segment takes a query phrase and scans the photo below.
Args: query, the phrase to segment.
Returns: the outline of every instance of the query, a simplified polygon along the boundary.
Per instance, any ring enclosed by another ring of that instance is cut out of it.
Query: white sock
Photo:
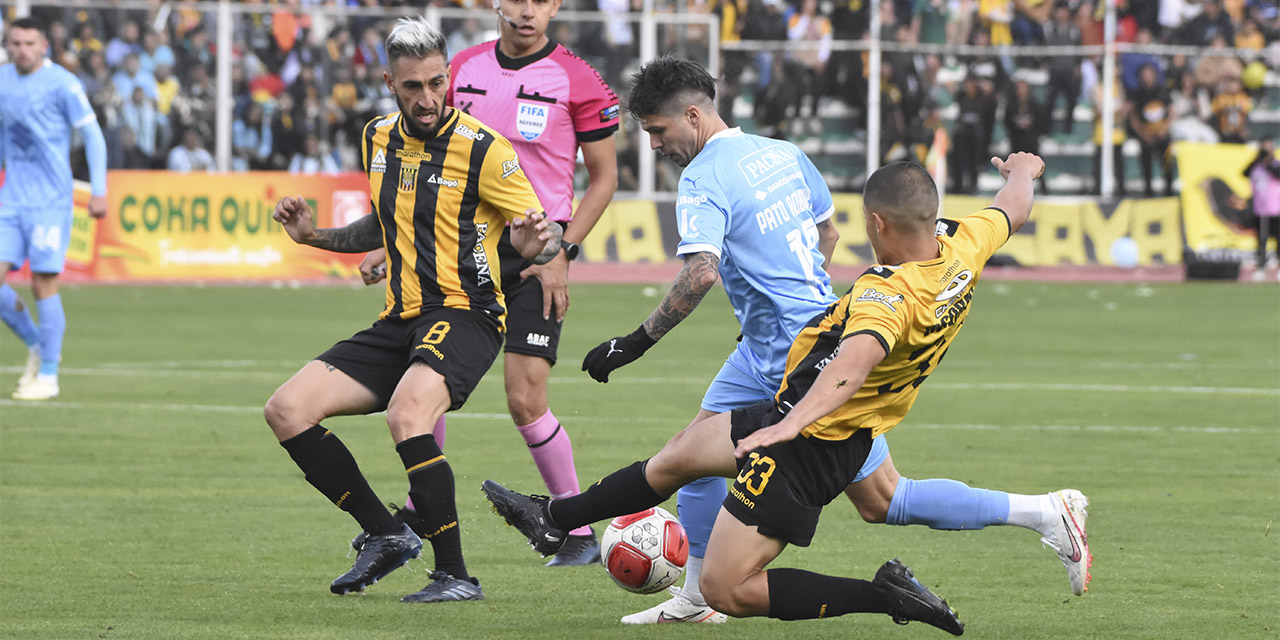
[[[700,590],[699,584],[700,572],[704,558],[690,555],[687,560],[685,572],[686,579],[681,594],[693,604],[705,606],[706,602]]]
[[[1043,536],[1049,535],[1053,531],[1055,508],[1050,494],[1030,495],[1013,494],[1009,493],[1009,514],[1007,524],[1019,526],[1037,531]]]
[[[51,384],[56,386],[58,383],[58,378],[57,374],[45,374],[41,373],[36,375],[36,380],[40,382],[45,383]]]

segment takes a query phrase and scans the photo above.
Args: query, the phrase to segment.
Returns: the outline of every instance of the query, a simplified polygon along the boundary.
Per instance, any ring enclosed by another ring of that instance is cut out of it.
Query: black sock
[[[433,435],[426,434],[405,440],[396,447],[406,469],[410,485],[409,492],[420,520],[418,535],[432,544],[436,571],[443,571],[461,579],[469,578],[463,557],[455,497],[455,482],[451,468]]]
[[[321,426],[317,425],[281,443],[281,444],[304,473],[306,480],[338,507],[353,516],[363,529],[371,534],[380,535],[401,531],[401,527],[382,504],[362,475],[354,458],[338,437]]]
[[[889,613],[889,601],[871,582],[858,579],[834,577],[797,569],[769,569],[766,573],[768,584],[770,604],[769,617],[784,620],[814,619],[839,616],[851,613]]]
[[[567,531],[605,519],[637,512],[661,504],[668,496],[659,495],[649,484],[643,471],[647,460],[637,462],[608,476],[576,495],[551,501],[547,508],[547,515],[555,526]]]

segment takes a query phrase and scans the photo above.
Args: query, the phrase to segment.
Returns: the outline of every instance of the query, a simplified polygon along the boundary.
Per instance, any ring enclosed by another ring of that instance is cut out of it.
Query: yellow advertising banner
[[[95,254],[97,223],[88,213],[88,204],[91,194],[89,182],[76,181],[74,185],[73,200],[73,217],[66,257],[67,267],[81,269],[91,266]]]
[[[108,216],[98,225],[92,278],[102,281],[154,281],[177,280],[234,281],[272,279],[314,279],[328,277],[355,277],[361,255],[337,254],[295,244],[271,217],[277,200],[286,195],[302,196],[311,204],[317,227],[341,226],[369,212],[368,182],[362,173],[308,176],[271,172],[220,174],[179,174],[145,171],[112,171],[108,179]]]
[[[1249,220],[1248,200],[1251,190],[1249,181],[1242,173],[1258,152],[1246,145],[1176,142],[1173,146],[1182,185],[1181,199],[1187,247],[1198,253],[1225,249],[1250,250],[1257,246]]]
[[[1119,266],[1144,266],[1182,264],[1183,239],[1177,198],[1125,200],[1111,204],[1101,204],[1090,198],[1057,198],[1037,200],[1030,221],[1001,248],[997,255],[1009,262],[1027,266],[1057,266],[1116,265],[1117,256],[1128,262]],[[674,259],[679,240],[673,201],[613,200],[583,244],[583,253],[587,261],[658,262]],[[833,222],[840,236],[831,261],[836,266],[866,265],[874,259],[864,223],[860,194],[835,193]],[[991,205],[991,196],[947,196],[940,217],[959,218]]]

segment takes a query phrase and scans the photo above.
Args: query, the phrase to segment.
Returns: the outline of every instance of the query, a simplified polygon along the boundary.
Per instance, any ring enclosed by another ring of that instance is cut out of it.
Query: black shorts
[[[401,378],[415,360],[424,362],[444,377],[450,392],[450,411],[459,409],[493,363],[500,349],[502,337],[498,322],[483,312],[441,307],[409,320],[379,320],[374,325],[335,345],[316,358],[339,369],[376,394],[380,404],[374,411],[384,410]]]
[[[555,321],[557,313],[554,303],[549,319],[543,319],[543,289],[540,281],[536,278],[520,279],[520,272],[533,264],[517,252],[510,241],[510,227],[505,228],[498,245],[498,253],[501,263],[501,281],[507,310],[506,323],[507,340],[504,348],[505,352],[544,358],[553,365],[555,364],[562,323]]]
[[[801,436],[790,441],[756,449],[738,460],[739,473],[724,503],[726,510],[744,524],[755,526],[761,534],[803,547],[809,545],[815,532],[822,508],[841,494],[859,472],[871,449],[870,430],[860,429],[847,440],[831,441]],[[771,400],[731,412],[731,439],[735,443],[757,430],[779,422],[783,415],[775,409]]]

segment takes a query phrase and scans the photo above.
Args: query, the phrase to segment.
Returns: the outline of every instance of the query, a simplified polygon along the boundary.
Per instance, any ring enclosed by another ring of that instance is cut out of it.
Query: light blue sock
[[[29,347],[35,347],[40,341],[40,335],[29,311],[24,304],[21,309],[17,308],[21,302],[20,298],[14,289],[7,284],[0,284],[0,319]]]
[[[41,361],[40,374],[49,375],[57,375],[60,360],[63,340],[66,328],[66,319],[60,296],[56,294],[47,298],[36,301],[36,308],[39,320],[40,351]]]
[[[942,479],[912,480],[904,477],[900,479],[895,490],[886,519],[886,524],[899,525],[924,524],[934,529],[947,530],[978,530],[990,525],[1003,525],[1007,523],[1009,512],[1009,496],[1003,492],[972,488],[956,480]]]
[[[677,491],[677,500],[678,516],[687,533],[690,545],[690,556],[705,557],[706,547],[718,512],[728,493],[726,479],[718,477],[698,479],[686,485]]]

